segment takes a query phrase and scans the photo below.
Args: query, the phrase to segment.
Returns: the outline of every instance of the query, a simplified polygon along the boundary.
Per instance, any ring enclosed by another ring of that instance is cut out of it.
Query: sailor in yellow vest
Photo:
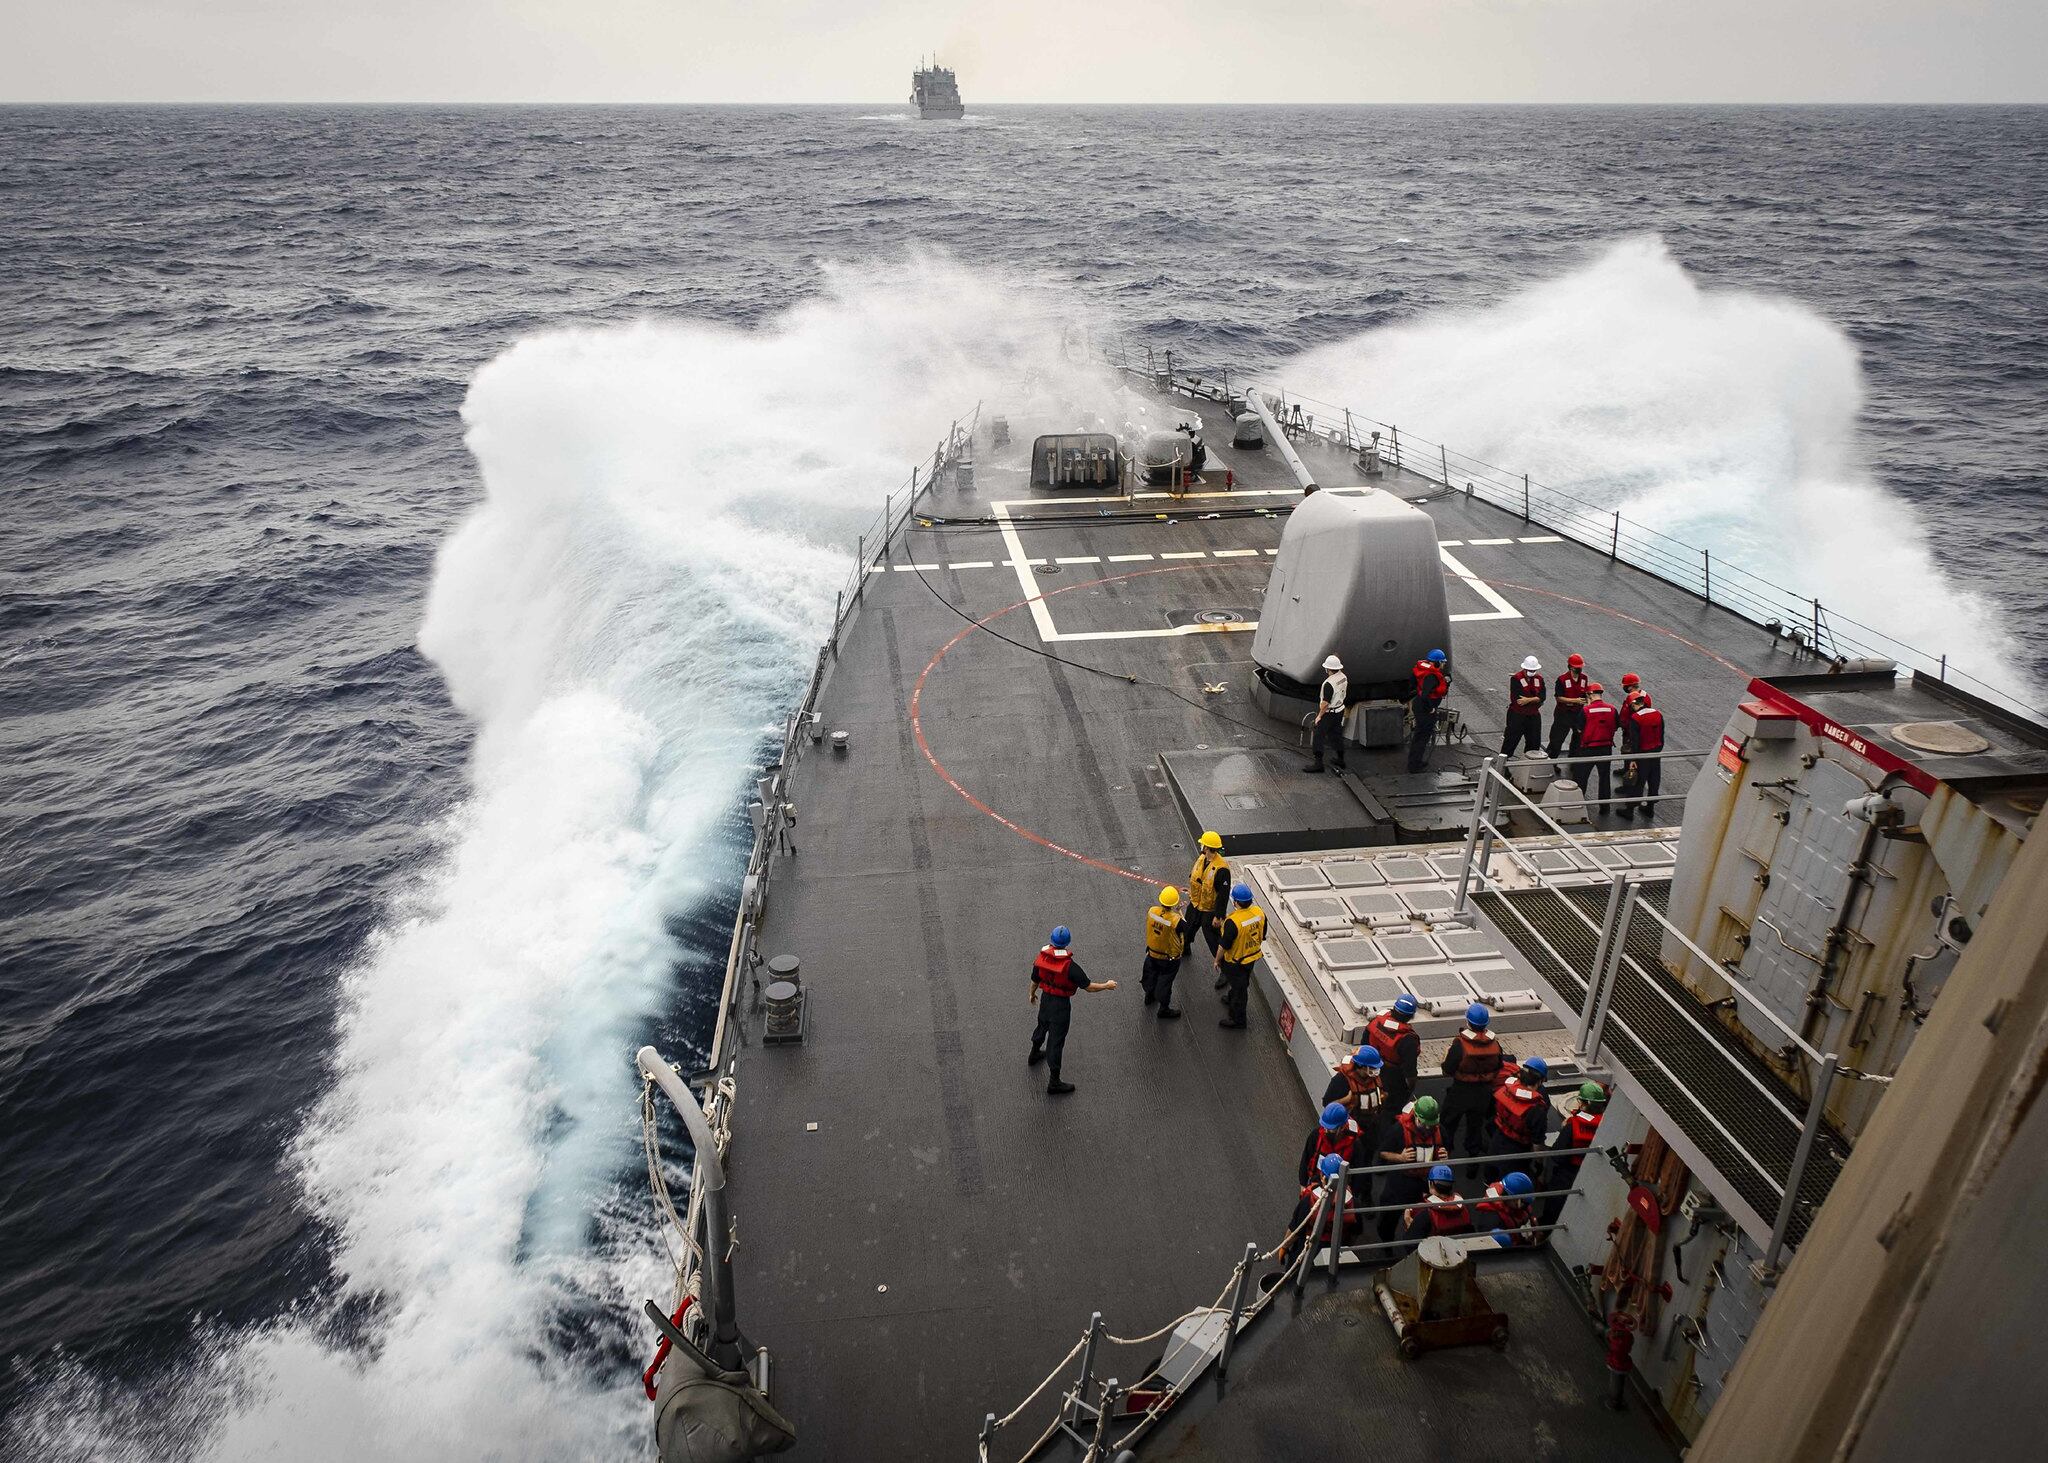
[[[1233,874],[1222,853],[1222,839],[1214,831],[1205,831],[1199,837],[1199,852],[1190,874],[1184,921],[1187,942],[1191,945],[1198,931],[1205,935],[1213,957],[1218,947],[1219,937],[1216,925],[1225,908]],[[1215,988],[1222,989],[1225,981],[1219,976]]]
[[[1231,891],[1232,907],[1220,926],[1217,962],[1225,983],[1224,998],[1226,1014],[1218,1024],[1224,1028],[1241,1029],[1247,1026],[1247,1003],[1253,967],[1262,953],[1266,924],[1266,914],[1253,900],[1253,892],[1247,884],[1239,883]]]
[[[1169,886],[1160,889],[1157,901],[1147,914],[1145,932],[1146,951],[1141,982],[1146,1007],[1157,1005],[1158,1019],[1177,1019],[1182,1013],[1171,1004],[1174,985],[1186,946],[1186,935],[1178,908],[1180,897],[1177,888]]]

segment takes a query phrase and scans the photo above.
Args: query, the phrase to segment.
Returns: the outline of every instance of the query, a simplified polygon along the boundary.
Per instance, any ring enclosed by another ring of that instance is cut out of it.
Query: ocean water
[[[637,1299],[661,1284],[638,1168],[633,1047],[701,1047],[746,835],[739,789],[807,666],[855,531],[958,411],[1060,361],[1075,329],[1252,369],[1657,522],[2031,697],[2048,674],[2048,506],[2048,112],[2041,109],[1191,109],[982,109],[961,125],[917,124],[891,109],[0,109],[0,852],[0,1452],[26,1458],[620,1458],[643,1444]]]

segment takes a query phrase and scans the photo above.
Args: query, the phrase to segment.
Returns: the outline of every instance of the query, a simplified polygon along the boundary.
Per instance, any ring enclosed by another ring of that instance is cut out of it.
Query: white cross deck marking
[[[1009,511],[1013,501],[1033,503],[1043,500],[1002,500],[989,505],[1010,555],[1002,565],[1014,569],[1040,638],[1046,642],[1144,639],[1257,630],[1257,620],[1236,620],[1219,623],[1196,623],[1147,629],[1064,632],[1057,628],[1033,571],[1049,561],[1027,557]],[[1520,619],[1522,613],[1446,549],[1464,546],[1465,541],[1440,541],[1439,553],[1445,568],[1490,606],[1490,610],[1449,615],[1451,622],[1465,622]],[[1250,548],[1164,552],[1156,556],[1160,561],[1185,561],[1255,557],[1262,551]],[[1282,489],[1180,495],[1187,498],[1242,497],[1255,494],[1292,495],[1298,490]],[[1061,499],[1069,503],[1126,502],[1124,496]],[[1108,555],[1109,563],[1145,562],[1153,555]],[[1057,559],[1058,564],[1102,562],[1097,556]],[[1515,539],[1469,541],[1475,544],[1513,544]],[[1136,498],[1160,498],[1172,495],[1138,492]],[[1266,555],[1277,555],[1276,547],[1263,550]],[[1538,541],[1560,541],[1553,537]]]

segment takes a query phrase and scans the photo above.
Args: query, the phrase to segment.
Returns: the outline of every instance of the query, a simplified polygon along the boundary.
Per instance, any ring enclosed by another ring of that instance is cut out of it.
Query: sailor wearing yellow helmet
[[[1191,943],[1197,931],[1204,933],[1213,956],[1218,949],[1220,937],[1217,925],[1225,910],[1233,873],[1223,855],[1222,837],[1213,831],[1205,831],[1200,835],[1198,854],[1189,876],[1184,925],[1187,940]],[[1224,983],[1219,978],[1218,989]]]
[[[1141,980],[1145,1007],[1157,1006],[1158,1019],[1176,1019],[1182,1013],[1172,1006],[1173,989],[1186,946],[1186,934],[1179,911],[1180,896],[1177,888],[1168,886],[1161,889],[1146,918],[1145,935],[1146,952]]]

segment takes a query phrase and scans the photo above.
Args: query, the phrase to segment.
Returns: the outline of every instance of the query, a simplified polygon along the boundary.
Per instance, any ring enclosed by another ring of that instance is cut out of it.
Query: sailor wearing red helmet
[[[1582,724],[1590,686],[1583,656],[1575,653],[1568,657],[1566,670],[1557,677],[1554,688],[1555,706],[1547,747],[1547,754],[1554,762],[1570,737],[1570,751],[1575,754],[1578,750],[1577,736]]]
[[[1621,714],[1624,757],[1624,787],[1633,789],[1637,795],[1633,801],[1623,801],[1617,810],[1624,819],[1632,818],[1639,810],[1646,823],[1655,815],[1655,804],[1661,789],[1662,757],[1648,754],[1662,753],[1665,743],[1664,713],[1653,705],[1648,692],[1638,689],[1634,692],[1633,711],[1625,707]]]
[[[1576,779],[1587,793],[1592,793],[1592,779],[1598,777],[1598,801],[1591,804],[1596,812],[1604,812],[1612,800],[1611,767],[1610,762],[1618,729],[1618,713],[1616,708],[1604,698],[1604,687],[1595,681],[1588,686],[1589,699],[1584,710],[1582,724],[1577,737]]]

